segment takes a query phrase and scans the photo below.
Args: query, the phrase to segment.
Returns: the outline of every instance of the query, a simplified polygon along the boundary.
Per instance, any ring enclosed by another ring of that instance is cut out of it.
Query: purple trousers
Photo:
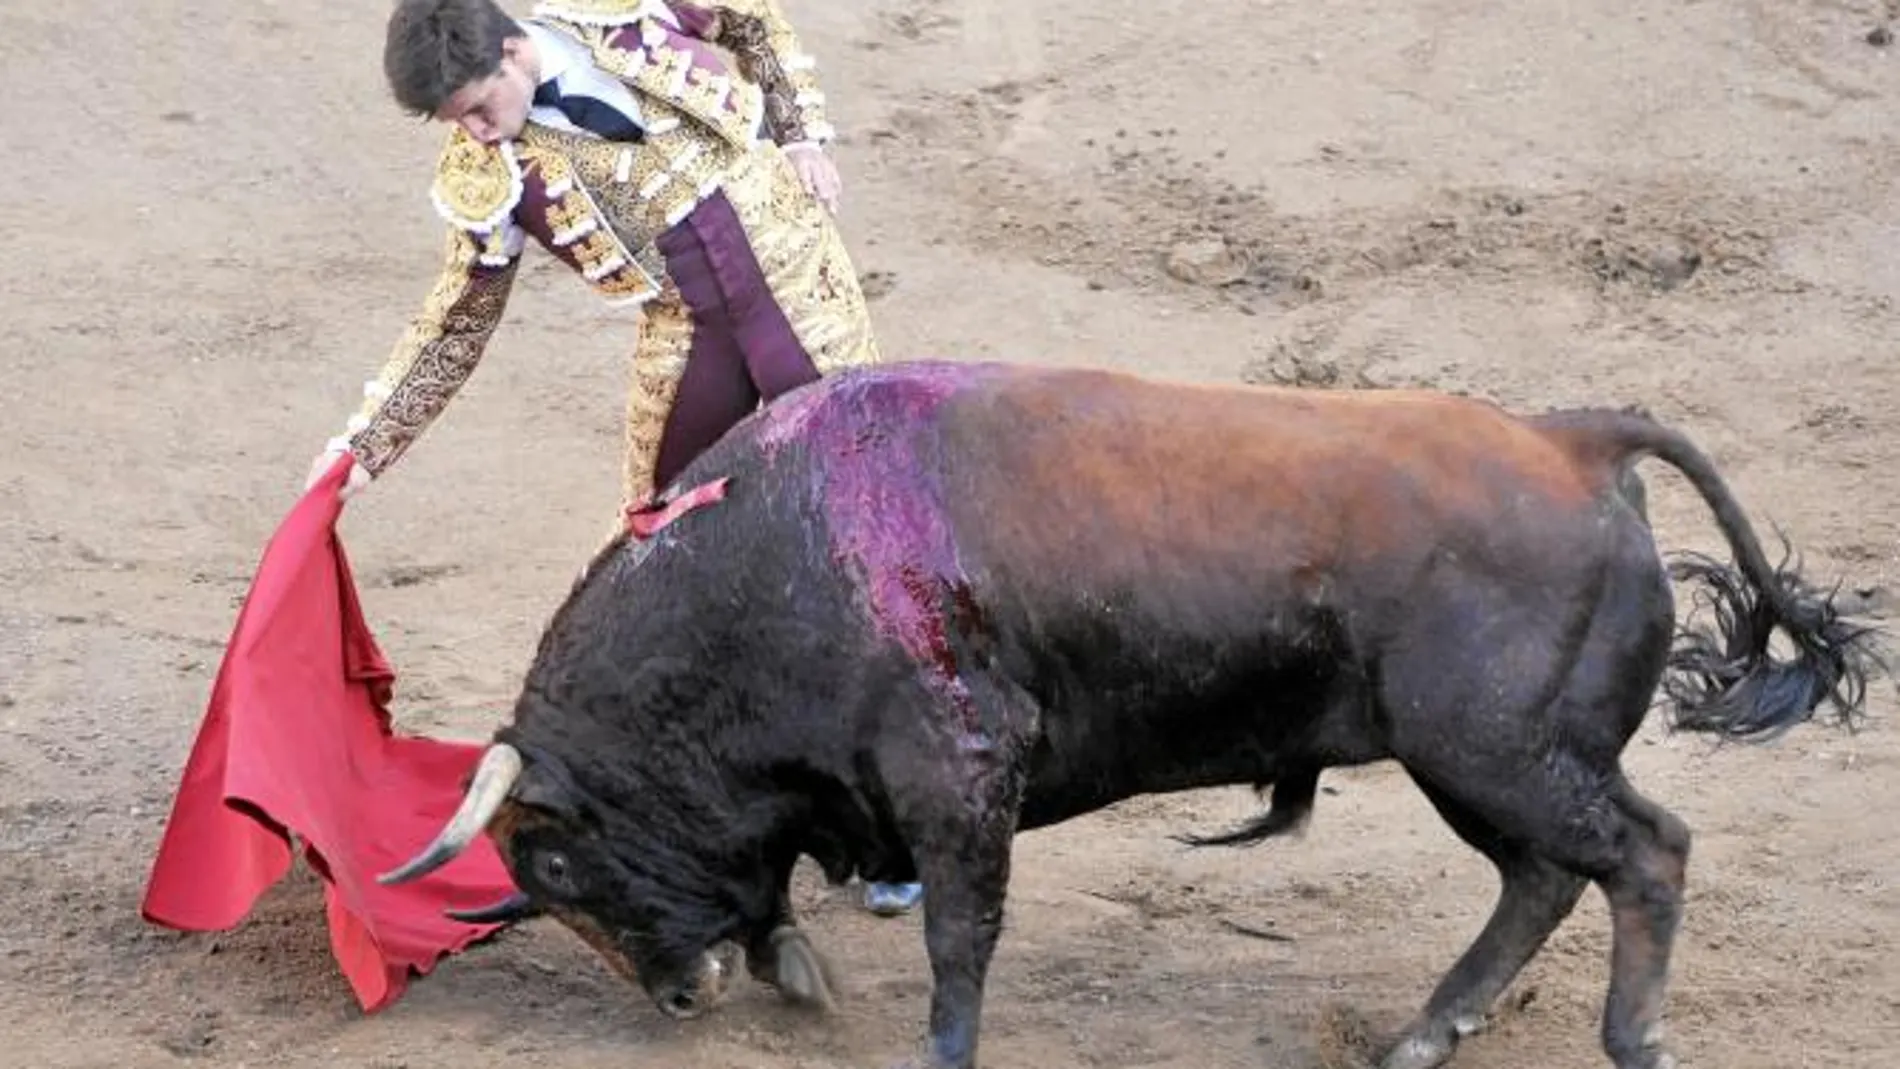
[[[760,404],[819,378],[818,371],[771,292],[742,225],[722,190],[698,205],[686,218],[660,235],[656,244],[691,316],[693,331],[687,361],[659,446],[654,475],[655,491],[665,487],[687,464]]]

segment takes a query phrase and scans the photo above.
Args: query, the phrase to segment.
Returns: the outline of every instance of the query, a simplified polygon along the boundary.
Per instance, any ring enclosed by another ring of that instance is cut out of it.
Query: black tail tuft
[[[1670,655],[1662,690],[1677,708],[1672,722],[1675,729],[1716,734],[1728,739],[1766,741],[1811,718],[1824,702],[1831,704],[1841,725],[1854,728],[1870,673],[1885,666],[1872,644],[1876,631],[1843,619],[1834,601],[1835,591],[1824,592],[1807,584],[1789,560],[1785,538],[1783,562],[1773,570],[1773,590],[1762,590],[1739,569],[1701,554],[1676,554],[1670,564],[1671,579],[1699,583],[1695,606]],[[1795,655],[1779,660],[1768,647],[1777,627],[1789,638]],[[1700,609],[1714,613],[1714,625],[1694,626]]]
[[[1187,835],[1173,836],[1175,840],[1194,847],[1223,846],[1251,846],[1273,837],[1293,831],[1303,826],[1313,811],[1320,773],[1319,768],[1302,768],[1282,776],[1273,784],[1271,805],[1266,813],[1221,835],[1206,837]]]

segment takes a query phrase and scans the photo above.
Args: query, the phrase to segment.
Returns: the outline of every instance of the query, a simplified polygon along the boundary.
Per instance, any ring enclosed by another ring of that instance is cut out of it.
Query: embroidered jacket
[[[333,449],[348,449],[372,476],[385,471],[419,437],[471,373],[501,320],[528,236],[578,272],[604,299],[639,304],[660,295],[665,270],[654,240],[717,190],[732,166],[764,136],[781,145],[828,142],[833,136],[809,56],[802,52],[777,0],[723,0],[707,6],[652,0],[549,0],[534,7],[534,23],[582,46],[600,69],[616,76],[635,94],[647,131],[636,143],[620,143],[529,122],[517,139],[486,146],[455,127],[439,156],[430,199],[449,225],[444,266],[423,307],[399,340]],[[737,78],[710,44],[728,49],[737,60]]]

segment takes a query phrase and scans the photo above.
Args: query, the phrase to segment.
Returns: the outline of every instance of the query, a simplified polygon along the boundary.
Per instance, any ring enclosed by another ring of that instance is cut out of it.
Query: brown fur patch
[[[1482,402],[1426,392],[1318,390],[1157,384],[1112,374],[1082,372],[1021,378],[952,409],[944,423],[959,452],[981,460],[965,470],[995,474],[1007,489],[989,489],[983,540],[1022,574],[1060,575],[1081,568],[1102,584],[1141,579],[1174,560],[1200,574],[1251,573],[1264,560],[1281,561],[1295,574],[1360,569],[1390,553],[1403,558],[1423,548],[1420,535],[1483,530],[1501,511],[1556,518],[1586,508],[1605,483],[1604,475],[1538,430]],[[997,497],[1015,507],[994,508]]]

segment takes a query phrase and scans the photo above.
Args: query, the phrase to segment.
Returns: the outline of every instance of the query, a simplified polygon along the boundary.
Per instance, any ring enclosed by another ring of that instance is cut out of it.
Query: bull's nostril
[[[676,1013],[684,1014],[692,1012],[696,1007],[696,995],[690,991],[681,991],[672,995],[669,1000],[669,1007]]]

